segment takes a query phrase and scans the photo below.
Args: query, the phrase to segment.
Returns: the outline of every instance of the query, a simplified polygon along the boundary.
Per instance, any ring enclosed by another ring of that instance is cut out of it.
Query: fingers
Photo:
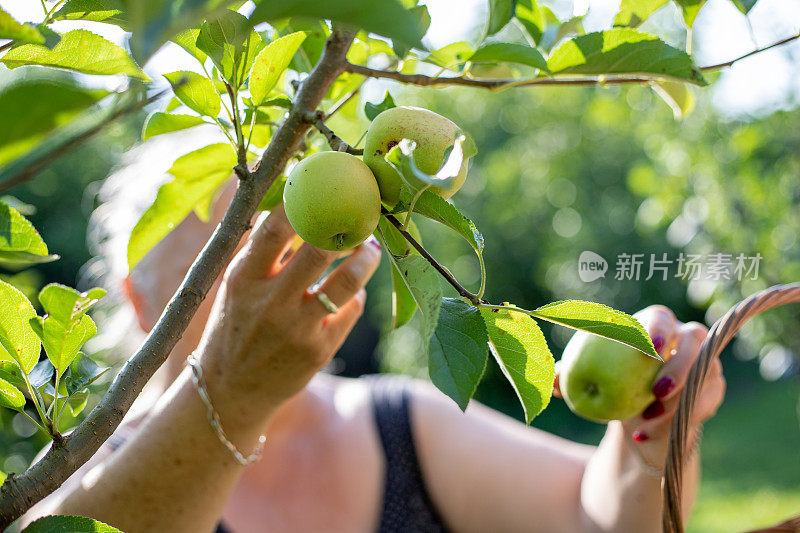
[[[369,239],[364,243],[357,247],[354,252],[323,280],[318,290],[325,294],[335,305],[340,307],[348,302],[364,287],[379,265],[381,256],[380,247],[375,239]],[[311,308],[313,313],[327,313],[325,307],[311,300]],[[309,295],[309,300],[315,299],[316,295]]]
[[[555,363],[555,376],[553,386],[553,396],[559,398],[563,397],[560,390],[560,360]]]
[[[296,235],[285,215],[283,205],[278,205],[271,213],[260,215],[252,232],[246,244],[232,263],[237,274],[250,279],[259,279],[273,275],[279,270],[279,261],[288,249]]]
[[[337,350],[354,326],[362,314],[366,300],[366,290],[362,288],[346,303],[340,307],[338,312],[334,314],[328,314],[325,318],[323,326],[323,330],[327,332],[329,338],[334,345],[333,350]]]
[[[665,362],[654,382],[653,392],[658,399],[664,401],[677,396],[678,391],[683,388],[688,374],[699,354],[700,347],[705,339],[708,331],[706,327],[696,322],[691,322],[682,325],[677,328],[675,337],[668,347],[670,352],[664,354]]]
[[[634,316],[642,325],[648,333],[654,345],[656,352],[663,356],[662,352],[668,341],[672,338],[678,323],[677,319],[670,309],[661,305],[653,305],[636,313]]]
[[[702,388],[699,394],[693,410],[693,423],[700,424],[715,415],[724,398],[726,387],[726,381],[722,373],[722,367],[720,362],[717,358],[710,366],[709,371]]]
[[[304,242],[297,251],[286,261],[285,265],[279,274],[284,288],[287,292],[295,294],[304,292],[309,286],[315,283],[325,270],[340,256],[340,252],[329,251],[318,248]]]

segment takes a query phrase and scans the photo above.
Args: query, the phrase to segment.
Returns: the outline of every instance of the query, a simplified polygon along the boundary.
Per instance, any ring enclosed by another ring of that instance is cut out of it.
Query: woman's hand
[[[680,323],[668,308],[659,305],[649,307],[634,315],[640,321],[651,337],[656,351],[666,360],[654,382],[653,392],[657,399],[638,416],[623,422],[626,434],[630,436],[646,463],[659,469],[663,467],[667,452],[669,428],[678,405],[681,392],[685,385],[689,371],[699,355],[700,348],[708,332],[706,327],[696,322]],[[697,397],[689,427],[690,445],[692,445],[698,428],[706,420],[715,414],[724,397],[726,385],[719,359],[714,359]]]
[[[197,353],[205,372],[212,400],[225,419],[227,410],[230,417],[261,418],[303,388],[318,370],[330,361],[362,313],[366,296],[364,287],[380,262],[380,247],[373,237],[358,247],[322,281],[319,288],[340,309],[334,314],[309,289],[341,253],[322,250],[305,243],[294,253],[290,248],[296,236],[280,205],[269,215],[260,218],[245,245],[234,258],[225,273]]]

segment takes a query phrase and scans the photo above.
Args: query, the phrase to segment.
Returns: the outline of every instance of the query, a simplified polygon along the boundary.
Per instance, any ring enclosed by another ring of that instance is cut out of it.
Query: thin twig
[[[512,87],[532,86],[573,85],[604,85],[637,83],[642,84],[651,83],[658,80],[658,76],[651,76],[616,74],[579,76],[570,76],[552,77],[489,79],[471,78],[463,76],[448,76],[442,77],[419,74],[405,74],[397,71],[376,69],[352,63],[348,63],[344,69],[348,72],[358,74],[368,77],[391,79],[407,84],[423,86],[452,85],[476,87],[497,90]],[[791,42],[800,38],[799,34],[781,40],[723,63],[701,67],[700,71],[710,71],[728,67],[741,60],[765,51]]]
[[[403,236],[442,276],[458,293],[461,296],[469,300],[473,305],[477,306],[485,302],[475,294],[471,292],[461,285],[450,272],[433,257],[409,232],[403,229],[403,225],[398,219],[383,208],[382,213],[385,217]]]
[[[16,41],[12,40],[7,43],[3,44],[5,45],[0,46],[0,52],[6,51],[7,50],[13,47],[16,43]]]
[[[331,109],[324,118],[323,120],[326,121],[332,117],[336,113],[340,110],[349,102],[356,96],[358,95],[366,79],[361,84],[352,91],[345,97],[339,100]]]
[[[167,89],[147,98],[133,103],[114,112],[105,120],[84,132],[68,140],[64,144],[45,154],[39,159],[27,165],[22,171],[0,184],[0,193],[5,191],[36,176],[36,174],[60,156],[91,138],[103,130],[110,124],[117,119],[139,110],[160,98],[173,89]]]
[[[325,113],[320,110],[316,111],[305,113],[304,118],[308,123],[313,125],[317,130],[325,136],[330,147],[336,151],[342,151],[354,155],[363,155],[363,150],[352,147],[340,138],[329,128],[324,123],[325,117]]]
[[[735,63],[744,59],[760,53],[773,48],[787,44],[800,38],[800,33],[796,34],[796,35],[788,37],[764,47],[753,50],[743,55],[726,62],[707,66],[701,68],[702,71],[708,71],[715,70],[731,66]]]

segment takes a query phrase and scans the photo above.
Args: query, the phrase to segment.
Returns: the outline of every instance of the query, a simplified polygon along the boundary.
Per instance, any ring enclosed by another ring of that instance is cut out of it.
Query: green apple
[[[380,194],[376,180],[369,168],[358,157],[342,152],[327,151],[311,155],[297,164],[288,175],[284,191],[284,205],[287,217],[293,228],[303,240],[319,248],[334,251],[346,250],[357,246],[375,231],[380,217]]]
[[[624,420],[640,414],[655,398],[652,392],[653,382],[662,365],[660,361],[648,356],[636,349],[612,340],[583,332],[576,332],[566,346],[559,364],[559,385],[562,396],[572,411],[581,416],[595,421]]]
[[[416,142],[414,153],[415,162],[420,170],[431,175],[438,171],[443,161],[446,149],[453,145],[459,128],[455,123],[437,113],[417,107],[399,106],[387,110],[379,114],[372,122],[367,132],[363,157],[364,161],[374,173],[379,185],[383,202],[390,206],[394,206],[398,202],[402,179],[400,175],[384,158],[390,149],[405,138]],[[459,173],[448,188],[430,187],[432,191],[447,199],[460,189],[466,179],[468,160],[464,159]]]

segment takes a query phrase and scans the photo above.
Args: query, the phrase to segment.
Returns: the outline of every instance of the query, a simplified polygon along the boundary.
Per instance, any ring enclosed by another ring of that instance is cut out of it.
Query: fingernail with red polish
[[[665,410],[664,405],[660,401],[656,400],[646,407],[641,416],[645,419],[652,419],[657,417],[663,414]]]
[[[379,250],[381,249],[381,245],[377,239],[374,235],[372,235],[368,238],[367,238],[365,242],[370,245]]]
[[[664,345],[665,340],[663,336],[659,334],[652,337],[652,341],[656,352],[660,353]]]
[[[637,430],[633,433],[632,437],[633,441],[638,443],[643,442],[649,439],[649,437],[646,433]]]
[[[673,379],[668,376],[664,376],[655,383],[653,387],[653,393],[657,399],[663,398],[669,394],[675,387],[675,383]]]

